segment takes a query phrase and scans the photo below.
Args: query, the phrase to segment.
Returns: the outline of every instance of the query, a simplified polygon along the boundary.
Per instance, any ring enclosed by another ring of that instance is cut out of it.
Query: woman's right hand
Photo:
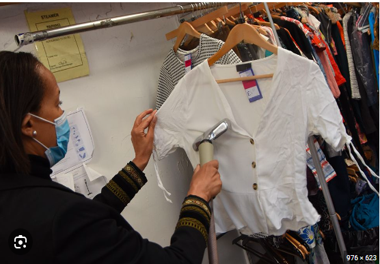
[[[205,163],[201,168],[198,164],[196,168],[195,168],[192,179],[190,184],[190,188],[187,195],[195,195],[202,198],[208,202],[216,196],[221,190],[222,184],[218,170],[219,164],[217,160],[213,160],[207,163]]]

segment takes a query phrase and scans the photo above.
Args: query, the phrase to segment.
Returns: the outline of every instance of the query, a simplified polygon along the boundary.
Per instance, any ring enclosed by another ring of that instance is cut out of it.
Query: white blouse
[[[352,140],[346,133],[337,104],[318,66],[314,62],[278,47],[278,54],[262,59],[249,62],[255,75],[274,73],[273,78],[259,79],[258,82],[263,98],[250,103],[241,81],[219,84],[214,80],[240,77],[235,65],[214,65],[210,68],[206,60],[186,75],[179,83],[157,113],[158,119],[155,130],[155,154],[159,161],[179,147],[185,150],[194,169],[199,162],[199,153],[193,150],[192,145],[196,138],[226,117],[231,121],[231,128],[214,142],[214,158],[219,161],[219,170],[223,185],[222,190],[214,200],[214,208],[216,232],[223,233],[236,228],[245,234],[281,235],[289,229],[297,230],[305,226],[314,224],[321,218],[308,199],[306,176],[306,156],[305,147],[309,135],[321,135],[337,152]]]

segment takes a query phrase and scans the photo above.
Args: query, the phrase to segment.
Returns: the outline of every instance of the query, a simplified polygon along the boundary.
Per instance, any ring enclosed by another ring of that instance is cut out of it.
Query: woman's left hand
[[[149,161],[153,148],[154,130],[156,123],[157,119],[156,114],[157,110],[148,109],[150,110],[146,110],[137,116],[133,128],[131,132],[131,139],[135,152],[135,158],[133,161],[136,166],[138,166],[141,171],[143,171],[147,165]],[[144,132],[148,127],[147,133]],[[145,116],[150,115],[147,117]]]

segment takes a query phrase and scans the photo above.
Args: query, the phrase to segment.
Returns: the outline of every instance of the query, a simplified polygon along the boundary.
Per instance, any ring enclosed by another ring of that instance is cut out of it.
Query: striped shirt
[[[176,54],[172,48],[165,59],[161,68],[158,85],[156,104],[156,109],[159,109],[171,93],[178,82],[185,74],[185,62],[184,57],[188,54],[192,54],[192,68],[196,67],[205,60],[213,55],[221,48],[224,43],[223,41],[210,37],[202,33],[199,42],[199,46],[192,50],[186,51],[179,48]],[[217,64],[232,64],[241,63],[240,59],[233,50],[231,50],[215,63]]]

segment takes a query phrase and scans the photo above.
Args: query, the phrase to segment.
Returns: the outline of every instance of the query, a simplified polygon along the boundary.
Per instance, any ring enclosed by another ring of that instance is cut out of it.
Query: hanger
[[[213,56],[208,59],[209,66],[211,66],[219,59],[230,50],[239,43],[244,40],[244,41],[249,43],[254,44],[267,50],[275,54],[279,53],[278,52],[278,48],[272,44],[268,42],[263,38],[261,36],[253,26],[246,23],[242,24],[237,24],[230,32],[225,43],[220,50],[213,55]],[[255,79],[264,78],[268,78],[273,77],[273,74],[266,74],[262,75],[238,78],[221,80],[217,80],[217,83],[221,83],[237,81],[251,80]]]
[[[230,32],[228,37],[225,43],[220,50],[208,59],[209,66],[211,66],[219,59],[235,46],[243,40],[261,47],[277,55],[277,47],[271,44],[261,37],[258,33],[255,28],[245,22],[244,24],[239,24],[234,27]]]
[[[228,12],[228,10],[227,6],[224,6],[208,14],[193,21],[189,22],[194,28],[201,32],[205,33],[211,33],[215,33],[210,29],[209,28],[209,32],[205,31],[205,28],[202,29],[206,24],[208,28],[209,27],[206,23],[218,18],[222,17],[224,14]],[[166,34],[166,39],[169,40],[174,38],[177,36],[177,32],[178,28]],[[206,30],[208,30],[207,27]]]
[[[288,230],[287,233],[295,239],[305,248],[305,252],[307,255],[310,254],[310,249],[311,251],[310,247],[307,242],[304,241],[298,233],[294,231]]]
[[[177,38],[173,48],[174,52],[177,52],[178,48],[180,45],[185,36],[188,35],[198,38],[200,38],[201,34],[196,30],[194,28],[189,22],[183,22],[179,27],[177,33]]]
[[[270,22],[266,22],[258,20],[258,19],[255,18],[252,20],[262,26],[264,26],[271,27],[271,26]],[[274,22],[274,26],[276,30],[278,30],[281,28],[275,23]]]
[[[311,5],[310,3],[306,2],[305,3],[305,4],[309,10],[309,11],[313,11],[315,14],[319,14],[319,10]]]
[[[225,17],[226,23],[229,25],[235,26],[237,24],[229,18]]]
[[[305,260],[306,258],[306,252],[305,254],[306,249],[301,248],[303,247],[298,241],[288,234],[286,232],[285,237],[295,248],[297,250],[301,253],[303,259]]]
[[[265,263],[282,264],[288,264],[288,263],[284,257],[280,254],[268,243],[262,238],[256,238],[245,235],[240,235],[240,236],[233,240],[232,244],[234,244],[251,253],[260,258],[260,260],[264,261]],[[251,247],[247,246],[246,245],[251,242],[252,243],[254,242],[260,244],[269,255],[255,250]],[[237,242],[241,241],[241,243]]]

